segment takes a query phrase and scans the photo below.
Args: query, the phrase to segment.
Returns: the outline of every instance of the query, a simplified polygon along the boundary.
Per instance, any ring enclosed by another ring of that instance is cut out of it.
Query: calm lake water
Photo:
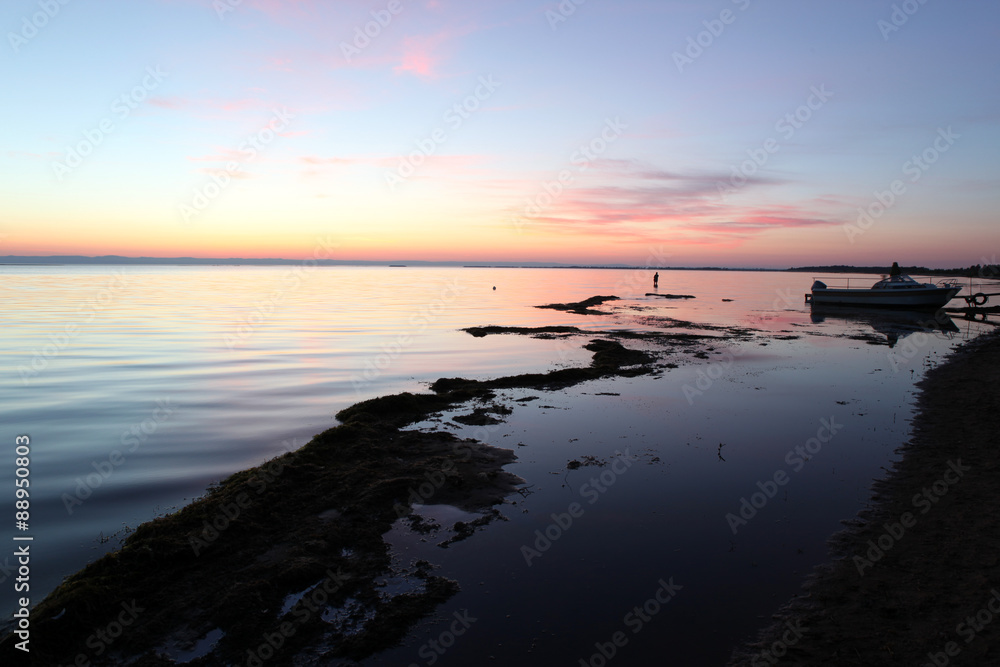
[[[364,662],[373,665],[441,664],[596,665],[614,648],[614,664],[723,664],[735,644],[754,633],[798,588],[806,572],[827,558],[825,540],[866,505],[870,485],[908,436],[914,383],[955,345],[993,327],[960,319],[927,330],[928,317],[812,312],[802,301],[812,276],[797,273],[662,271],[658,292],[695,295],[687,301],[651,297],[651,271],[547,269],[35,266],[1,266],[5,328],[0,340],[5,482],[13,489],[15,435],[31,437],[32,601],[39,601],[63,579],[117,545],[116,532],[172,510],[201,495],[209,483],[306,443],[313,435],[336,424],[333,414],[358,400],[401,391],[422,391],[439,376],[486,378],[590,363],[584,339],[542,340],[521,336],[472,337],[459,328],[487,324],[530,326],[568,323],[588,330],[669,328],[718,336],[705,359],[681,349],[664,357],[679,366],[656,376],[588,382],[562,391],[505,391],[499,400],[515,409],[504,424],[450,429],[515,451],[520,459],[508,469],[526,480],[531,489],[500,508],[507,518],[444,550],[395,528],[388,537],[402,560],[421,556],[440,566],[437,573],[458,580],[463,590],[417,627],[403,646]],[[604,306],[610,316],[584,316],[533,308],[539,304],[580,300],[597,294],[623,297]],[[443,654],[432,648],[462,612],[475,619]],[[3,614],[14,609],[9,556],[0,558]],[[608,463],[568,471],[566,463],[587,455]],[[726,332],[735,326],[752,330],[744,340]],[[13,520],[0,533],[11,543]]]

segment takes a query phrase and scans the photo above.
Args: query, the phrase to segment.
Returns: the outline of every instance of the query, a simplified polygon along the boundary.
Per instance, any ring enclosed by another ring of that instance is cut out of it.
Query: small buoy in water
[[[496,289],[496,288],[494,285],[492,289],[493,289],[494,292]]]

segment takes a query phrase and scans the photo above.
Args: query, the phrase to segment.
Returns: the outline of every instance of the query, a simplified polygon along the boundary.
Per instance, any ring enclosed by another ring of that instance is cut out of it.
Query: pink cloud
[[[298,159],[307,164],[316,166],[319,165],[327,165],[356,164],[368,161],[355,158],[349,158],[331,157],[327,158],[315,156],[302,156]]]
[[[272,20],[286,23],[292,20],[297,20],[309,15],[309,11],[323,5],[315,0],[246,0],[239,5],[232,6],[230,10],[223,0],[221,4],[224,8],[220,13],[216,0],[194,0],[198,3],[208,5],[225,19],[249,8],[265,14]]]
[[[178,98],[150,97],[149,103],[160,108],[173,109],[180,108],[186,104],[186,100]]]
[[[258,129],[265,125],[276,109],[287,108],[286,104],[261,97],[244,97],[236,99],[202,98],[170,98],[154,104],[162,108],[183,108],[190,116],[203,120],[224,121],[228,124],[239,123],[249,130]]]
[[[407,38],[404,43],[402,59],[399,65],[393,68],[396,73],[410,73],[429,78],[436,76],[435,70],[440,58],[433,52],[437,45],[438,40],[425,38]]]
[[[260,100],[246,98],[244,99],[221,102],[221,108],[226,111],[240,111],[253,108],[257,108],[261,106]]]
[[[432,34],[419,36],[411,36],[404,38],[402,45],[402,54],[399,64],[392,69],[397,73],[410,73],[427,78],[435,78],[441,75],[440,69],[458,38],[473,32],[477,29],[472,25],[467,25],[459,28],[449,27]]]
[[[822,197],[799,204],[758,204],[736,205],[723,203],[718,196],[717,187],[721,174],[672,172],[640,167],[627,161],[604,161],[592,162],[590,176],[579,177],[554,196],[539,184],[535,186],[535,192],[513,211],[513,217],[523,224],[562,233],[594,236],[617,242],[636,240],[733,247],[761,234],[788,229],[820,228],[841,225],[843,220],[825,215],[821,211],[838,210]],[[774,182],[762,179],[745,187],[768,185]],[[613,185],[587,185],[596,182],[620,182]]]
[[[433,69],[435,62],[428,52],[410,52],[405,54],[401,63],[393,69],[398,73],[409,72],[426,77],[432,77],[434,73]]]
[[[292,58],[287,58],[273,57],[269,59],[269,63],[263,68],[272,71],[277,71],[290,72],[295,71],[289,66],[292,62]]]

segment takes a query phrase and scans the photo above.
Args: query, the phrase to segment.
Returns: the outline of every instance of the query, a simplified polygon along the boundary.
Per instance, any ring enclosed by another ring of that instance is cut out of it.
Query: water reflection
[[[763,618],[798,590],[804,572],[827,558],[825,540],[867,501],[871,484],[907,437],[913,374],[900,373],[946,354],[955,323],[932,315],[814,308],[809,332],[800,273],[661,271],[661,290],[696,298],[672,300],[644,296],[651,275],[645,270],[593,270],[340,267],[315,271],[261,319],[259,302],[280,287],[286,267],[130,267],[127,287],[90,322],[81,322],[77,308],[105,288],[113,267],[0,267],[6,285],[0,301],[11,316],[0,349],[9,369],[45,362],[27,389],[17,376],[0,389],[7,419],[42,444],[31,468],[40,550],[33,590],[40,599],[64,578],[112,547],[94,540],[201,495],[209,482],[298,446],[331,425],[337,410],[374,395],[423,390],[438,377],[491,378],[591,363],[584,335],[572,341],[514,336],[473,337],[460,329],[476,325],[575,326],[593,335],[619,329],[707,335],[703,357],[680,345],[663,360],[678,363],[659,375],[601,381],[570,389],[506,395],[514,413],[488,434],[488,443],[516,450],[519,459],[508,468],[534,485],[531,493],[504,508],[508,519],[444,550],[428,542],[440,575],[460,582],[463,590],[407,644],[365,663],[369,666],[420,663],[419,646],[448,629],[452,612],[467,608],[477,615],[476,641],[458,642],[437,664],[480,664],[490,655],[499,664],[552,664],[593,654],[595,639],[613,636],[626,612],[649,598],[661,576],[690,586],[656,618],[655,630],[630,638],[625,664],[654,664],[669,644],[675,664],[722,664],[734,643],[757,632]],[[581,486],[602,473],[597,467],[566,468],[584,455],[607,459],[626,445],[643,458],[530,568],[519,550],[579,498]],[[787,465],[784,457],[815,434],[820,418],[844,423],[844,433],[810,461],[752,523],[734,535],[725,517]],[[178,410],[70,516],[62,501],[121,445],[122,434],[148,418],[158,399],[169,397]],[[607,316],[577,315],[534,306],[618,294]],[[44,356],[51,337],[76,321],[82,326],[55,355]],[[408,542],[396,545],[404,566],[417,555]],[[448,429],[461,437],[477,437],[476,427],[456,424]],[[959,337],[972,338],[987,327],[968,322]],[[877,347],[856,344],[859,326]],[[911,333],[940,331],[921,345]],[[889,357],[883,347],[908,336]],[[684,386],[705,388],[693,399]],[[386,591],[405,582],[389,578]]]
[[[939,332],[946,337],[961,331],[949,315],[942,310],[932,313],[927,312],[878,309],[862,309],[843,306],[813,304],[810,315],[812,323],[822,323],[830,319],[869,325],[876,332],[884,336],[889,347],[893,348],[900,340],[918,332]]]

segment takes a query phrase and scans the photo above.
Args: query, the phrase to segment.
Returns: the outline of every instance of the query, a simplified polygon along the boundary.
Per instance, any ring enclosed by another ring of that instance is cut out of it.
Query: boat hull
[[[941,308],[960,291],[960,288],[927,287],[902,290],[848,289],[829,288],[812,290],[810,302],[819,305],[846,305],[866,307],[924,309]]]

